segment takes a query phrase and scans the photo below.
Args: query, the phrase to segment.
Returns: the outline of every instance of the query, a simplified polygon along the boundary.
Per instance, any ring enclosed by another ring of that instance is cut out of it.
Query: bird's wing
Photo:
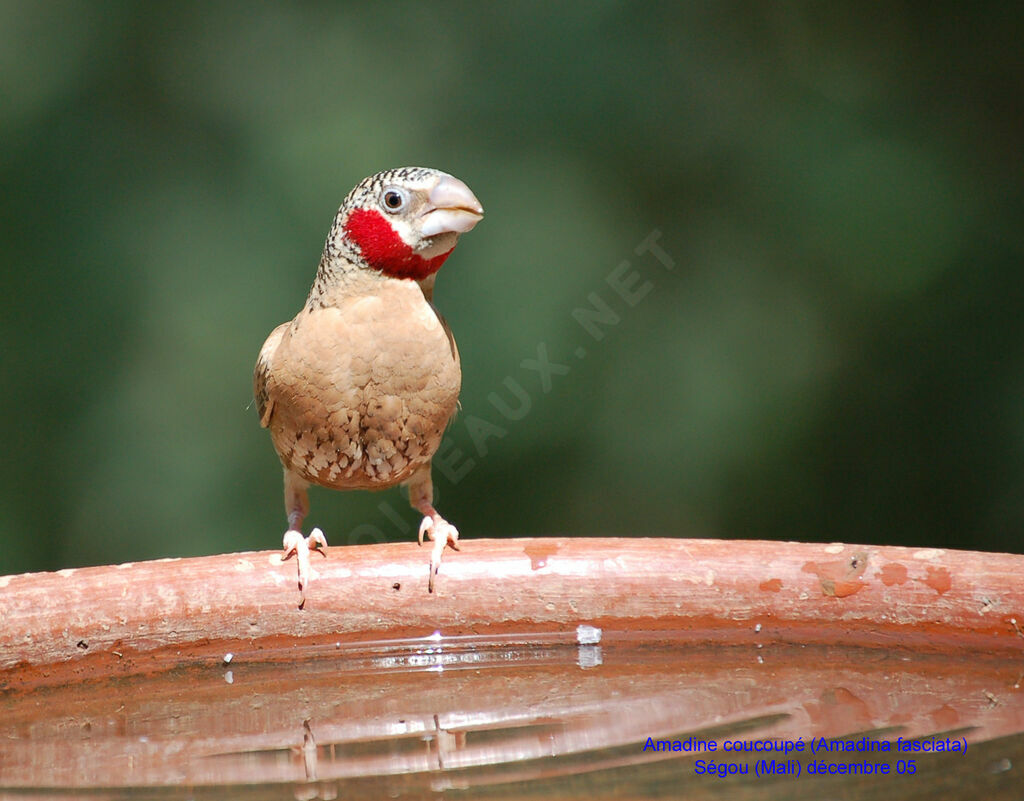
[[[444,317],[431,304],[440,322],[447,337],[452,356],[455,362],[456,369],[459,373],[461,385],[461,365],[459,351],[452,331]],[[451,423],[455,418],[461,409],[461,401],[457,400],[451,415],[446,425]]]
[[[271,332],[260,351],[254,371],[254,395],[261,426],[268,428],[273,409],[273,400],[269,397],[268,383],[273,367],[273,357],[290,323],[282,323]]]

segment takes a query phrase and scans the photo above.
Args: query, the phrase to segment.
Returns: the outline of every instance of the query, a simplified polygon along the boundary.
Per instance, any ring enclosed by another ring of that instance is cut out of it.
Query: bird
[[[436,273],[455,248],[459,236],[469,231],[483,218],[483,206],[465,183],[448,173],[425,167],[404,167],[379,172],[359,182],[343,201],[334,218],[307,300],[295,318],[274,328],[260,350],[254,370],[254,396],[261,426],[268,430],[283,468],[287,529],[283,537],[284,559],[296,556],[301,609],[311,577],[309,554],[315,550],[326,555],[327,540],[319,527],[304,538],[302,524],[309,511],[308,489],[312,484],[338,490],[377,490],[406,484],[410,505],[422,515],[417,541],[433,541],[428,574],[428,592],[432,592],[446,546],[459,550],[459,531],[434,509],[431,461],[458,406],[462,375],[458,349],[449,326],[432,303]]]

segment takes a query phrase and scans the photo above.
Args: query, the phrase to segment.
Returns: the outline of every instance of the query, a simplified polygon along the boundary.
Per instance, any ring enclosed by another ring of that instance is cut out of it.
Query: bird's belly
[[[403,342],[387,336],[337,342],[329,349],[305,342],[291,352],[303,354],[292,371],[292,381],[278,387],[270,428],[274,444],[283,463],[314,484],[337,489],[386,488],[407,480],[418,468],[430,461],[456,408],[461,380],[458,358],[443,328],[418,332],[416,337]]]
[[[388,413],[389,407],[396,405],[395,395],[346,406],[323,406],[321,413],[303,414],[302,425],[288,426],[272,425],[271,431],[275,446],[284,463],[312,483],[337,489],[360,488],[386,488],[406,480],[420,467],[429,461],[439,446],[445,428],[455,409],[457,392],[437,403],[432,401],[429,408],[418,409],[414,398],[412,408],[393,415]]]

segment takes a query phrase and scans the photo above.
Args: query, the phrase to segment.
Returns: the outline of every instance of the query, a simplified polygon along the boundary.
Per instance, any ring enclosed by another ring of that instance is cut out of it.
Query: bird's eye
[[[408,202],[408,195],[404,189],[397,187],[386,187],[382,193],[381,200],[384,209],[392,214],[403,210],[406,206]]]

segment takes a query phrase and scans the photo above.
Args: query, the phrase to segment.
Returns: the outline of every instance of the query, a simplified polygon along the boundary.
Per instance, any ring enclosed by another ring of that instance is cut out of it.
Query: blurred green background
[[[488,213],[440,272],[436,299],[458,338],[464,361],[463,407],[445,442],[449,479],[436,470],[440,508],[467,538],[520,535],[702,536],[867,542],[1020,551],[1024,508],[1024,40],[1019,4],[821,3],[194,3],[4,2],[0,8],[0,137],[4,456],[0,498],[0,573],[279,546],[284,524],[279,463],[250,403],[252,365],[267,332],[300,309],[336,207],[356,181],[382,168],[417,163],[450,171],[472,186]],[[334,544],[412,539],[417,518],[399,493],[314,493],[310,518]],[[675,269],[635,249],[655,230]],[[559,367],[546,384],[534,365],[539,351]],[[602,308],[605,322],[580,324],[585,309]]]

